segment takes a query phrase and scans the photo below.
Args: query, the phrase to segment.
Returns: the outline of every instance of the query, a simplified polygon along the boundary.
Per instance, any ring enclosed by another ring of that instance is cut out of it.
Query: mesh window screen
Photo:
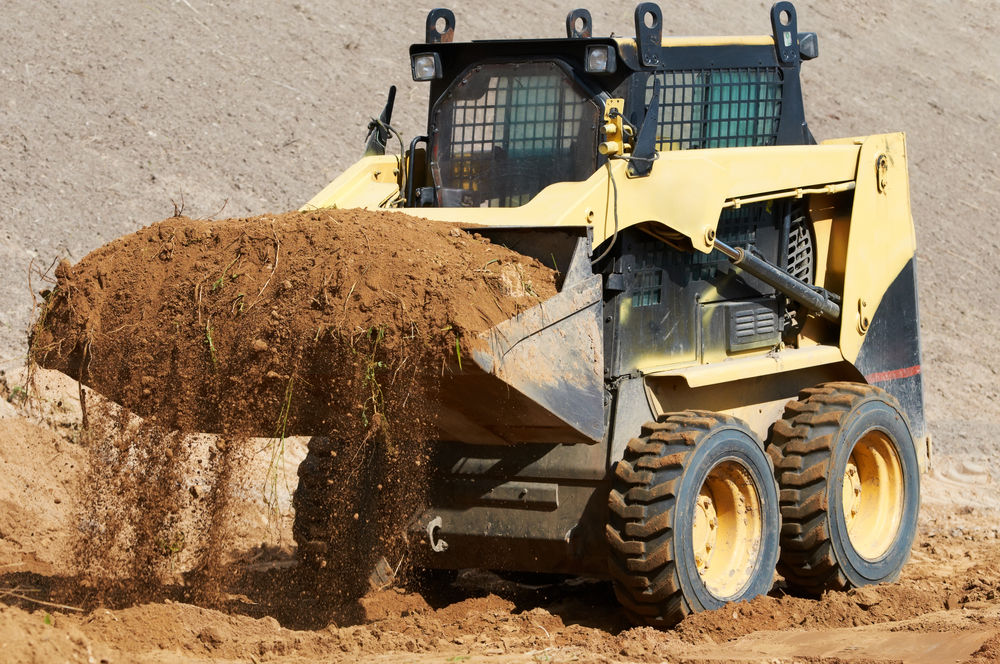
[[[774,66],[725,69],[664,71],[654,73],[662,87],[658,127],[658,150],[666,150],[775,145],[781,109],[782,89],[781,71]],[[650,102],[652,96],[653,76],[647,82],[646,103]]]
[[[535,63],[480,65],[470,70],[441,97],[432,114],[434,128],[431,167],[441,206],[509,207],[524,204],[547,185],[562,181],[579,181],[588,178],[596,170],[596,147],[599,110],[576,86],[561,67],[552,61]]]
[[[631,304],[633,308],[659,305],[661,301],[662,283],[662,270],[658,268],[641,271],[636,275],[637,282],[632,296],[632,300]]]

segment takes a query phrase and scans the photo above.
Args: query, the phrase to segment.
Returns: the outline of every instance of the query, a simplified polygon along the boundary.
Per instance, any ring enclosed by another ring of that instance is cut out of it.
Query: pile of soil
[[[329,210],[217,221],[170,218],[98,248],[74,266],[64,261],[55,269],[58,280],[32,333],[31,357],[41,365],[74,376],[108,398],[170,430],[270,435],[275,432],[321,434],[350,422],[349,429],[366,428],[387,407],[378,393],[426,368],[438,372],[461,352],[456,337],[470,345],[476,334],[555,294],[555,272],[542,264],[445,223],[422,220],[395,213]]]
[[[252,436],[272,436],[277,457],[286,435],[314,435],[305,469],[323,465],[318,490],[296,497],[297,539],[323,546],[336,535],[334,554],[316,560],[319,567],[338,573],[325,593],[356,596],[365,590],[368,573],[384,553],[397,567],[402,526],[421,501],[429,442],[435,437],[437,385],[479,341],[477,334],[556,293],[555,272],[535,261],[452,226],[392,213],[330,210],[218,221],[171,218],[105,245],[73,266],[64,261],[31,336],[31,358],[40,365],[69,374],[114,403],[84,409],[83,441],[88,447],[90,473],[79,489],[84,536],[77,552],[86,573],[98,579],[123,578],[146,590],[173,573],[178,554],[197,540],[193,568],[199,589],[211,588],[226,564],[231,478],[249,455]],[[201,470],[210,481],[199,522],[181,525],[185,479],[194,462],[194,432],[218,433]]]

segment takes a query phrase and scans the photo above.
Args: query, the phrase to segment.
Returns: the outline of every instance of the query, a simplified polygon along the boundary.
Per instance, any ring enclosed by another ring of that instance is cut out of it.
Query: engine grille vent
[[[795,277],[810,284],[814,283],[815,275],[815,259],[813,239],[809,229],[807,220],[803,215],[791,221],[788,243],[788,255],[787,270]]]
[[[758,303],[751,302],[729,305],[727,309],[728,327],[728,347],[730,351],[735,351],[772,345],[780,339],[780,333],[776,311],[768,306],[764,306]]]

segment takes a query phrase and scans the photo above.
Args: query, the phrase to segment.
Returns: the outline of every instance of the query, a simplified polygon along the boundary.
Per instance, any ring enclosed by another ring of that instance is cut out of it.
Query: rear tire
[[[896,399],[877,387],[859,383],[835,382],[802,391],[798,400],[788,403],[783,418],[774,425],[770,451],[779,481],[782,518],[781,556],[778,569],[790,587],[815,596],[828,589],[841,589],[895,580],[908,558],[915,534],[919,505],[919,472],[914,442],[904,413]]]
[[[736,418],[705,411],[683,411],[643,425],[641,436],[630,440],[623,459],[616,464],[609,500],[609,522],[606,529],[610,552],[609,564],[616,594],[629,617],[636,623],[662,627],[671,626],[692,612],[721,607],[725,602],[745,600],[765,593],[771,588],[778,551],[779,516],[777,491],[770,460],[749,428]]]

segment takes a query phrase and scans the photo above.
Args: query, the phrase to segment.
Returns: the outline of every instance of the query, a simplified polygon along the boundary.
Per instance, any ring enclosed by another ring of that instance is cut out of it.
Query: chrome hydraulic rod
[[[842,308],[834,299],[832,294],[822,289],[818,290],[778,267],[740,248],[734,248],[716,239],[713,246],[722,253],[735,265],[748,274],[766,283],[807,308],[834,322],[839,320]]]

